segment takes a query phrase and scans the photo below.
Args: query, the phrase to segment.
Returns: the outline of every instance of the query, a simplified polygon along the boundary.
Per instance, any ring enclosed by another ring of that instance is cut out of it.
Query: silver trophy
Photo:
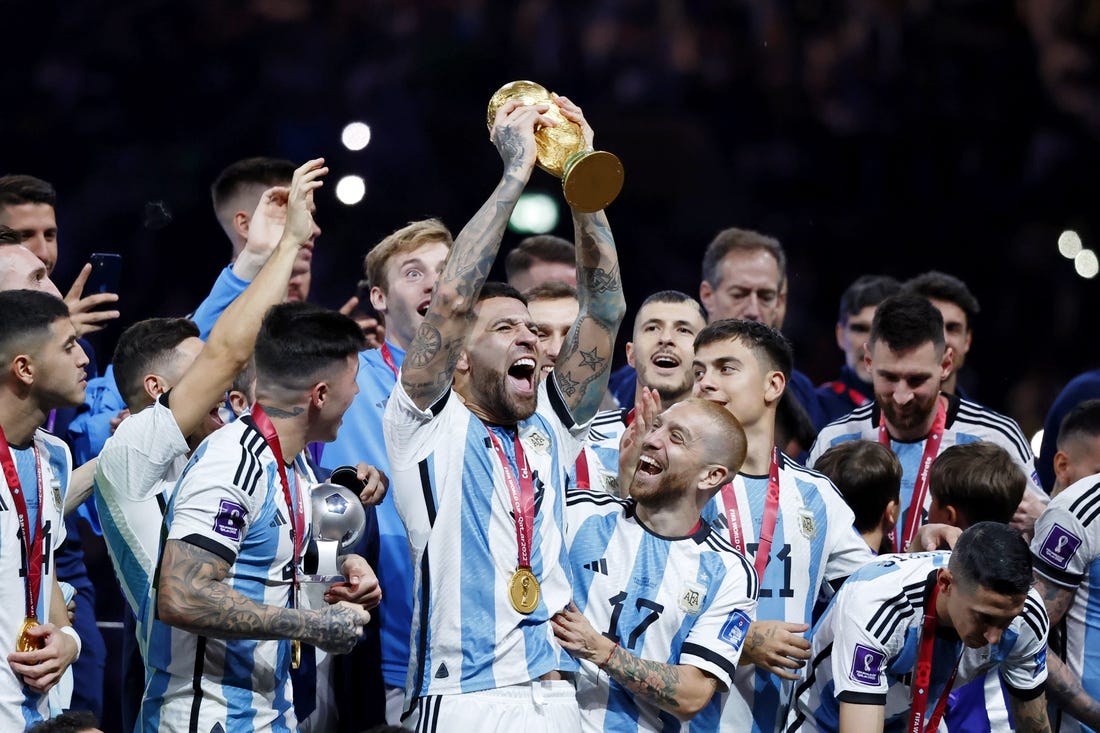
[[[352,551],[364,534],[366,519],[365,511],[357,493],[343,484],[351,482],[362,484],[358,480],[354,469],[344,468],[334,471],[328,482],[315,485],[310,490],[313,531],[303,555],[301,571],[299,578],[303,592],[313,601],[319,601],[327,588],[333,584],[347,581],[339,569],[339,557]],[[311,602],[310,607],[321,607]],[[347,471],[351,472],[348,479]]]

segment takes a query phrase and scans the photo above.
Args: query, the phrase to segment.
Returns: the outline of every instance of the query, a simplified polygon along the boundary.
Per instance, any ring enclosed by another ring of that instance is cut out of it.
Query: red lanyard
[[[514,436],[514,444],[516,463],[520,472],[520,479],[518,483],[501,444],[493,432],[487,428],[489,435],[501,464],[515,520],[518,549],[518,567],[523,568],[531,568],[531,546],[533,535],[534,511],[534,489],[533,480],[518,433]]]
[[[769,559],[778,514],[779,492],[779,467],[778,449],[773,447],[765,505],[754,563],[758,578],[762,581]],[[737,551],[747,556],[743,539],[736,492],[732,481],[721,488],[724,505],[726,509],[727,520],[731,542]]]
[[[23,568],[25,580],[25,618],[37,618],[37,605],[43,573],[44,532],[38,531],[33,532],[30,526],[28,509],[19,478],[17,469],[2,428],[0,428],[0,462],[17,511],[24,564]],[[32,443],[37,481],[38,502],[40,521],[44,512],[42,475],[39,452],[32,438]]]
[[[395,377],[399,377],[399,369],[388,346],[388,343],[384,341],[380,349],[381,354],[385,364],[393,373]]]
[[[293,565],[295,574],[295,586],[298,582],[298,571],[305,530],[305,516],[302,492],[296,481],[296,496],[292,498],[279,438],[270,420],[259,403],[255,403],[251,409],[251,415],[257,428],[261,433],[275,457],[287,507],[291,514],[291,536],[294,547]]]
[[[957,659],[932,714],[925,723],[924,718],[931,679],[933,651],[935,638],[937,614],[936,606],[939,590],[939,583],[937,578],[926,607],[920,636],[918,658],[913,680],[911,716],[908,729],[909,733],[922,733],[926,730],[935,732],[945,711],[949,696],[956,677],[961,656]]]
[[[915,481],[904,529],[903,542],[899,542],[898,525],[895,525],[893,532],[894,552],[903,552],[913,539],[921,523],[925,500],[927,495],[930,467],[938,454],[946,423],[946,409],[943,401],[937,398],[937,410],[931,430],[927,437],[920,464],[920,470]],[[880,411],[878,434],[878,442],[891,449],[891,440],[886,427],[884,417]]]

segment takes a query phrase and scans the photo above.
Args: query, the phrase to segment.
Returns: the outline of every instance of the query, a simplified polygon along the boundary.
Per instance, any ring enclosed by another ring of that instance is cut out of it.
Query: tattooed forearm
[[[1009,698],[1011,711],[1015,729],[1019,733],[1050,733],[1051,729],[1047,713],[1046,697],[1044,693],[1031,700],[1026,701],[1020,700],[1010,694]]]
[[[636,695],[665,710],[676,711],[681,707],[678,697],[680,684],[680,671],[675,665],[641,659],[617,645],[613,651],[610,658],[603,668],[610,676]]]
[[[1057,586],[1041,577],[1036,575],[1034,585],[1043,599],[1051,626],[1058,624],[1073,603],[1075,596],[1074,591]]]
[[[1048,656],[1046,692],[1052,703],[1066,711],[1077,720],[1093,729],[1100,729],[1100,702],[1093,698],[1084,690],[1080,681],[1068,668],[1062,660],[1050,651]]]
[[[229,570],[229,564],[213,553],[181,540],[170,540],[166,543],[159,572],[157,613],[161,621],[194,633],[214,638],[266,640],[271,639],[299,639],[333,651],[349,651],[358,639],[354,610],[344,606],[328,606],[320,612],[272,606],[256,603],[233,589],[224,582]]]

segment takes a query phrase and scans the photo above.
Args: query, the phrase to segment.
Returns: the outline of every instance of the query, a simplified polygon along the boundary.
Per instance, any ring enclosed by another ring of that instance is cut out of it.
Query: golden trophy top
[[[546,103],[550,107],[545,114],[557,123],[556,127],[545,126],[536,132],[536,141],[538,152],[538,165],[551,174],[559,178],[563,177],[565,170],[565,163],[574,154],[586,150],[587,146],[580,126],[564,117],[552,98],[550,92],[543,86],[531,81],[519,80],[504,85],[492,95],[488,106],[487,125],[491,129],[498,110],[509,101],[518,101],[525,105]]]

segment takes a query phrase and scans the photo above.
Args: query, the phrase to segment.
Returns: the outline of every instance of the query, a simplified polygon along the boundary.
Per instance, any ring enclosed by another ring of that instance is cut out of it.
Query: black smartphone
[[[84,296],[101,293],[117,293],[121,274],[121,255],[114,253],[93,253],[90,258],[92,269],[84,288]]]

